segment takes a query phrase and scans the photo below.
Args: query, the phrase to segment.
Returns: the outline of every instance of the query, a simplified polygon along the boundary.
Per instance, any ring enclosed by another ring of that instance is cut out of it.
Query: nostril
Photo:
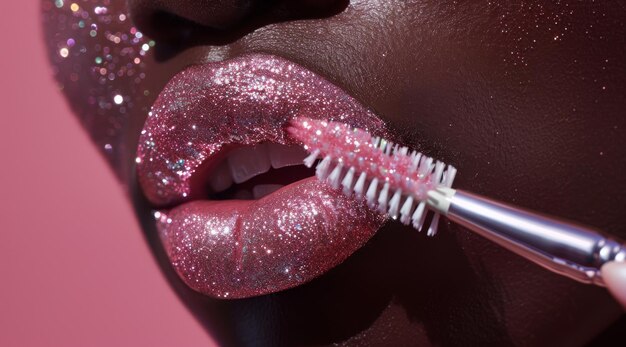
[[[168,39],[171,33],[191,27],[203,27],[221,30],[229,29],[237,26],[241,20],[249,15],[255,6],[252,0],[132,0],[128,0],[131,17],[139,29],[157,39]]]
[[[167,42],[177,42],[181,43],[189,39],[194,31],[199,25],[173,13],[158,10],[150,14],[147,18],[143,19],[144,23],[136,23],[140,28],[143,27],[143,33],[157,40]]]
[[[229,43],[233,37],[230,33],[238,31],[242,21],[252,15],[252,10],[264,6],[257,6],[250,0],[128,0],[130,15],[135,25],[141,32],[157,42],[155,49],[155,58],[161,61],[166,60],[187,48],[197,45],[211,44],[218,45]],[[268,4],[274,2],[267,0]]]

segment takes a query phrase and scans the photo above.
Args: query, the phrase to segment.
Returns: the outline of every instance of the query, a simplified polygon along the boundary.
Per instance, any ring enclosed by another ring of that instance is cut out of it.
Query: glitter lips
[[[140,138],[136,162],[139,181],[145,195],[154,206],[157,228],[166,251],[175,269],[184,282],[199,293],[222,298],[240,298],[266,294],[296,286],[315,278],[341,262],[366,242],[384,222],[383,217],[367,208],[363,202],[351,199],[311,177],[294,182],[256,200],[211,200],[205,189],[215,169],[233,149],[267,143],[294,145],[284,129],[290,120],[298,116],[339,121],[381,136],[388,136],[382,121],[342,90],[315,74],[289,61],[273,56],[253,54],[222,62],[190,67],[176,75],[159,95],[144,125]]]

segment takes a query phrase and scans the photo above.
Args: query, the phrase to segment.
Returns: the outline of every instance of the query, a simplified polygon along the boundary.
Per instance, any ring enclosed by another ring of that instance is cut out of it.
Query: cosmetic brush
[[[549,270],[581,282],[602,286],[606,286],[601,270],[603,265],[610,262],[624,262],[626,258],[626,248],[622,242],[611,238],[593,229],[550,217],[452,187],[457,170],[452,166],[379,137],[374,137],[364,130],[354,128],[342,123],[298,117],[291,122],[287,129],[288,133],[303,144],[310,155],[303,160],[308,168],[317,163],[315,170],[317,178],[348,195],[365,201],[370,207],[420,231],[426,228],[427,214],[432,214],[426,235],[435,236],[441,215],[528,259]]]

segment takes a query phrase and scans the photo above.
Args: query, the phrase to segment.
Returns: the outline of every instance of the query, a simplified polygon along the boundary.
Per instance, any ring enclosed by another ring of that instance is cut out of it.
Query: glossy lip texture
[[[220,150],[234,146],[250,146],[265,142],[293,144],[284,129],[288,121],[298,116],[343,122],[381,136],[389,136],[382,121],[342,90],[315,74],[291,62],[274,56],[255,54],[224,61],[191,67],[174,76],[158,97],[144,125],[140,138],[136,162],[139,181],[145,195],[159,211],[155,213],[157,228],[166,251],[175,269],[185,283],[195,290],[212,297],[239,298],[265,294],[293,287],[313,279],[340,263],[368,240],[383,223],[383,217],[368,209],[363,202],[348,198],[312,177],[288,185],[258,200],[203,200],[194,184],[219,157]]]

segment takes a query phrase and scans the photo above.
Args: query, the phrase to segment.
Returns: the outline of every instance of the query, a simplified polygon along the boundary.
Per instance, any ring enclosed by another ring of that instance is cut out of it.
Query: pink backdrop
[[[160,274],[142,237],[129,205],[111,173],[79,127],[53,83],[43,48],[39,18],[39,0],[4,2],[0,17],[0,32],[3,36],[0,51],[0,208],[0,346],[203,346],[211,344],[210,338],[179,302]]]

